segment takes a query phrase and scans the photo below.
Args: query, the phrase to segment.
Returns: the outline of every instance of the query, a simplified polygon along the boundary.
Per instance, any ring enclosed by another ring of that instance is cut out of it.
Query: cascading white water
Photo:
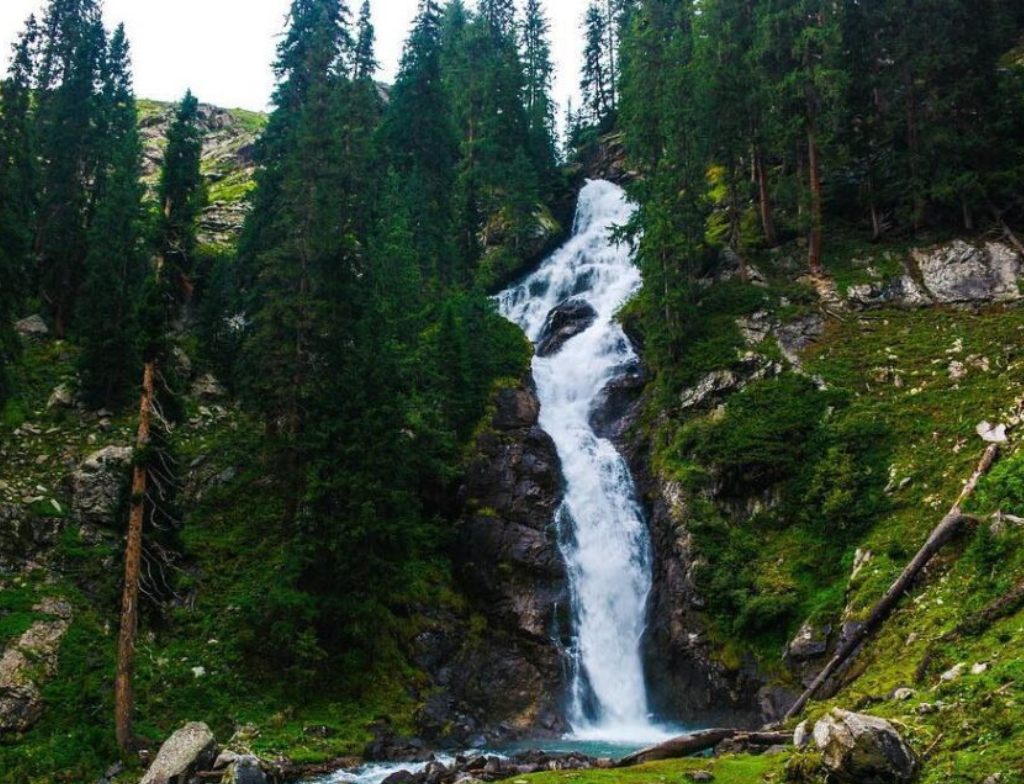
[[[521,326],[532,341],[538,340],[552,309],[570,300],[589,304],[598,315],[590,327],[569,340],[552,356],[534,358],[533,371],[541,404],[540,424],[556,443],[565,479],[565,496],[559,515],[561,550],[568,568],[574,623],[572,698],[569,717],[577,738],[625,743],[655,741],[670,734],[650,721],[641,653],[647,599],[651,588],[651,545],[628,467],[612,443],[596,434],[589,421],[596,400],[609,381],[623,374],[638,359],[614,316],[637,290],[642,282],[628,245],[614,242],[611,229],[628,221],[633,210],[621,188],[606,181],[590,181],[582,191],[572,238],[527,279],[497,297],[502,315]]]

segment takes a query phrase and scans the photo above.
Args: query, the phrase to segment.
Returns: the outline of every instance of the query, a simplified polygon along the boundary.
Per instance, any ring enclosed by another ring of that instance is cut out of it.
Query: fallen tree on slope
[[[808,702],[819,690],[883,623],[921,572],[938,552],[967,524],[976,522],[975,518],[963,514],[962,505],[973,493],[979,481],[991,468],[999,454],[999,446],[993,443],[985,452],[974,473],[965,485],[959,497],[950,510],[929,536],[926,542],[871,611],[864,623],[840,648],[786,714],[786,721],[799,716]]]

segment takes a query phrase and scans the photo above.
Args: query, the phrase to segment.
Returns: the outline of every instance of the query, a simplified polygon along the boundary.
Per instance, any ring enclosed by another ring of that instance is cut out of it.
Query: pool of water
[[[505,757],[519,751],[540,749],[550,753],[579,752],[591,757],[617,759],[673,736],[688,731],[678,727],[662,726],[658,737],[653,737],[644,742],[638,739],[631,741],[623,741],[566,737],[561,739],[525,740],[493,747],[460,750],[457,755],[469,757],[481,755]],[[305,784],[380,784],[390,775],[402,770],[417,773],[425,769],[427,762],[383,762],[366,764],[352,769],[338,771],[329,775],[308,780]],[[456,752],[437,753],[435,759],[447,765],[453,764]]]

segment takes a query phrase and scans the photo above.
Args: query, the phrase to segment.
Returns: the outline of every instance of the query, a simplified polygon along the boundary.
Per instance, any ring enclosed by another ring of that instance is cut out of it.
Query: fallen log
[[[973,493],[979,481],[991,468],[998,456],[999,448],[997,444],[991,444],[986,450],[974,473],[965,485],[960,495],[948,513],[931,533],[926,542],[875,606],[863,624],[837,651],[807,689],[787,712],[785,719],[790,720],[800,715],[807,703],[818,691],[882,624],[920,573],[940,550],[968,523],[977,522],[974,518],[963,514],[962,505]]]
[[[656,761],[681,758],[694,755],[713,749],[725,741],[732,740],[763,746],[792,743],[793,737],[792,732],[754,732],[728,728],[715,728],[682,735],[671,739],[660,744],[637,751],[624,757],[617,762],[615,767],[629,767]]]

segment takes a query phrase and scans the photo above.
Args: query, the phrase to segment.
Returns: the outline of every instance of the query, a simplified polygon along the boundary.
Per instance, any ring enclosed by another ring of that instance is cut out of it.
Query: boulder
[[[889,722],[876,717],[846,711],[836,708],[814,726],[814,742],[821,752],[823,765],[837,780],[854,784],[889,784],[912,781],[919,768],[918,757]]]
[[[820,339],[824,331],[825,325],[823,317],[817,313],[809,313],[776,329],[776,340],[782,353],[790,363],[799,368],[801,364],[799,357],[799,353]]]
[[[998,302],[1016,300],[1022,297],[1017,283],[1021,275],[1021,260],[1011,248],[1001,243],[988,243],[980,247],[961,240],[956,241],[929,251],[919,251],[914,254],[914,259],[920,269],[924,285],[936,302],[943,304]]]
[[[134,451],[129,447],[108,446],[88,456],[71,476],[72,501],[71,506],[72,517],[79,523],[99,525],[109,525],[114,523],[129,479],[129,469]]]
[[[828,642],[832,626],[816,627],[806,621],[801,627],[794,638],[787,647],[786,657],[795,661],[805,661],[823,656],[828,651]]]
[[[68,384],[59,384],[53,391],[48,399],[47,406],[48,410],[73,408],[75,404],[75,396],[73,391]]]
[[[212,732],[206,724],[194,722],[186,725],[172,734],[160,749],[156,758],[141,780],[139,784],[186,784],[193,774],[210,766],[215,759],[216,742]]]
[[[615,440],[620,439],[634,422],[638,403],[647,384],[647,378],[640,372],[632,372],[612,380],[604,387],[595,400],[593,409],[589,417],[589,424],[599,437]]]
[[[251,755],[237,755],[228,766],[222,780],[222,784],[267,784],[267,777],[258,758]]]
[[[41,340],[45,338],[49,335],[49,330],[44,320],[38,315],[32,315],[24,319],[17,321],[14,326],[19,335],[27,340]]]
[[[680,399],[680,407],[685,410],[699,407],[710,401],[724,396],[739,389],[741,382],[740,378],[733,372],[729,370],[717,370],[707,374],[692,388],[684,390]]]
[[[207,373],[196,379],[192,386],[192,395],[197,398],[202,399],[217,399],[225,396],[226,392],[224,388],[216,378],[211,374]]]
[[[596,321],[597,313],[590,304],[579,300],[570,300],[559,305],[550,312],[537,341],[536,352],[539,357],[546,357],[555,354],[572,338],[587,330]]]
[[[1018,283],[1024,271],[1021,258],[1014,249],[1003,243],[991,242],[978,246],[959,239],[933,248],[914,251],[911,262],[917,273],[909,271],[890,282],[851,286],[847,293],[848,304],[856,308],[891,306],[917,307],[935,304],[958,305],[975,305],[1020,300],[1021,293]]]
[[[7,648],[0,660],[0,740],[5,734],[24,732],[36,723],[44,712],[40,687],[56,674],[60,647],[70,625],[72,616],[71,606],[65,601],[47,597],[33,608],[35,612],[49,616],[46,620],[37,621],[16,641]]]

